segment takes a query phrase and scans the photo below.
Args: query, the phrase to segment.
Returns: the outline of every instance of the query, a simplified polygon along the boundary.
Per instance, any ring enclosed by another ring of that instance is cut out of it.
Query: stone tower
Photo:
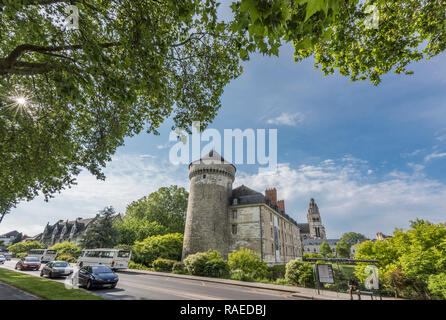
[[[189,172],[190,186],[182,256],[183,259],[189,255],[197,252],[204,252],[210,249],[217,250],[226,258],[229,250],[230,237],[228,208],[230,204],[230,199],[232,192],[232,186],[235,176],[236,169],[234,165],[224,160],[216,151],[213,150],[201,159],[193,162],[189,166]]]
[[[313,198],[311,198],[310,202],[307,216],[310,232],[310,238],[315,239],[326,239],[326,236],[325,229],[322,223],[321,218],[318,207]]]

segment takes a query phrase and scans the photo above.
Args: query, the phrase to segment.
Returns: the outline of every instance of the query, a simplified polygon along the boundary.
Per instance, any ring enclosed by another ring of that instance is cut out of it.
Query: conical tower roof
[[[208,165],[215,164],[220,165],[218,164],[228,165],[232,166],[236,170],[235,166],[230,162],[226,161],[217,151],[213,150],[210,151],[210,152],[198,160],[194,161],[190,163],[189,168],[193,165],[200,164]]]

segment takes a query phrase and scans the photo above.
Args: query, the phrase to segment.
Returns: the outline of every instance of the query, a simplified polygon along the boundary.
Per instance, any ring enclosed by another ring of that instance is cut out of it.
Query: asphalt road
[[[109,299],[128,300],[224,300],[302,300],[302,298],[293,297],[290,293],[263,289],[242,287],[238,286],[221,284],[198,280],[183,279],[145,274],[141,274],[130,272],[121,271],[117,272],[119,279],[117,287],[113,289],[95,289],[90,292]],[[13,270],[17,260],[13,259],[0,266],[1,267]],[[18,271],[39,277],[41,271]],[[54,280],[63,283],[68,280],[61,278]]]

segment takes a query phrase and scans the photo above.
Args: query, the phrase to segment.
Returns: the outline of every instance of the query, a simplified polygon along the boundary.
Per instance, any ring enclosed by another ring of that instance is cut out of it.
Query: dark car
[[[61,277],[65,277],[70,275],[73,273],[73,269],[68,262],[62,261],[51,261],[53,262],[49,262],[45,265],[43,267],[40,274],[41,277],[46,276],[50,278]]]
[[[40,266],[40,262],[38,258],[36,257],[25,257],[20,260],[17,263],[15,267],[15,269],[22,270],[39,270]]]
[[[94,287],[106,287],[115,288],[119,279],[118,277],[109,267],[101,265],[94,265],[92,266],[85,266],[80,269],[78,273],[78,282],[79,286],[85,286],[89,290]]]

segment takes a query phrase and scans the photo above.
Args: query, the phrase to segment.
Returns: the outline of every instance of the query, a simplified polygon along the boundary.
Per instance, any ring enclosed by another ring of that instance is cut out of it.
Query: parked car
[[[73,269],[68,262],[62,261],[52,261],[47,263],[47,264],[43,266],[40,275],[41,277],[46,276],[50,278],[61,277],[65,277],[70,275],[73,273]]]
[[[18,261],[16,265],[15,264],[15,269],[22,270],[39,270],[40,268],[40,262],[38,258],[36,257],[29,257],[27,256]]]
[[[10,261],[12,256],[9,252],[0,252],[0,255],[2,255],[7,259],[5,260]]]
[[[6,260],[6,257],[4,255],[0,255],[0,264],[4,264]]]
[[[118,277],[109,267],[101,265],[92,265],[90,266],[85,266],[79,269],[78,276],[78,282],[79,286],[83,286],[89,290],[95,287],[106,287],[115,288],[119,279]]]

